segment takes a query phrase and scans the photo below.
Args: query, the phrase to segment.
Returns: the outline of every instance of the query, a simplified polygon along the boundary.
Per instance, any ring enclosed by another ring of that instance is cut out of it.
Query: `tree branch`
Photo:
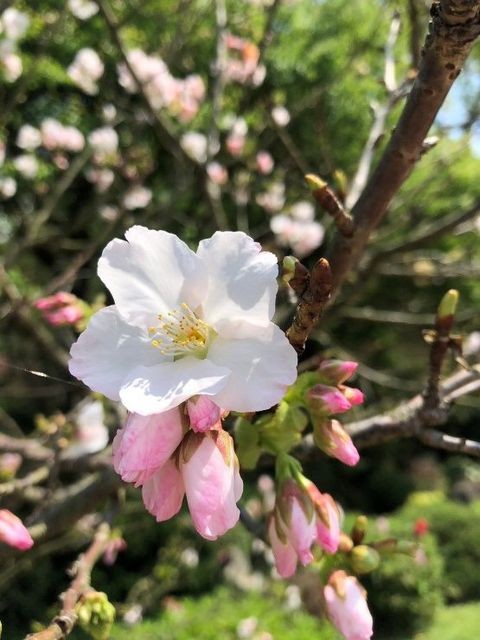
[[[442,0],[434,2],[431,11],[432,18],[424,47],[422,63],[419,72],[394,132],[377,166],[352,211],[356,227],[354,235],[350,238],[337,234],[329,255],[331,260],[333,292],[339,288],[353,265],[357,264],[368,242],[371,233],[384,217],[393,198],[410,173],[422,154],[424,141],[432,124],[454,81],[458,75],[480,32],[480,0]]]

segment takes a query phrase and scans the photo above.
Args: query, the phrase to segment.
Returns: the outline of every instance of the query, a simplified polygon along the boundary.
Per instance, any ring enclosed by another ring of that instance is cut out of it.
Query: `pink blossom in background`
[[[87,180],[96,186],[97,190],[101,193],[105,193],[110,187],[113,183],[115,178],[113,171],[107,168],[102,168],[94,167],[96,168],[91,168],[86,172],[86,176]]]
[[[19,453],[8,452],[0,455],[0,479],[4,480],[9,479],[15,476],[22,463],[23,459]]]
[[[127,544],[125,540],[119,536],[111,538],[108,542],[103,555],[103,563],[111,567],[116,561],[119,552],[126,550]]]
[[[34,543],[28,531],[19,518],[8,510],[2,509],[0,512],[0,541],[8,545],[23,551],[31,548]]]
[[[225,141],[225,145],[228,152],[235,157],[240,156],[244,150],[246,142],[248,130],[248,126],[244,118],[235,118],[231,126],[229,134]]]
[[[67,72],[72,80],[81,90],[90,95],[94,95],[98,93],[98,87],[97,82],[103,74],[104,70],[104,65],[96,51],[90,48],[84,48],[78,51],[72,64],[68,67]]]
[[[252,42],[231,34],[227,34],[224,39],[228,55],[224,71],[225,76],[227,80],[236,82],[243,84],[249,82],[255,86],[259,86],[263,81],[265,77],[265,67],[259,64],[260,52],[259,48]]]
[[[346,640],[370,640],[373,634],[373,620],[366,601],[366,592],[355,577],[349,576],[343,571],[339,570],[332,573],[324,590],[324,597],[328,618]]]
[[[3,74],[4,77],[7,82],[12,83],[16,81],[22,74],[23,70],[23,66],[21,58],[17,54],[2,47],[0,42],[0,70]]]
[[[38,299],[34,305],[41,313],[45,320],[50,324],[54,326],[71,325],[75,324],[84,318],[84,311],[82,307],[81,302],[77,297],[70,293],[64,292],[59,292],[50,296]]]
[[[259,151],[256,156],[256,168],[258,172],[264,175],[270,174],[273,170],[274,166],[274,162],[273,158],[269,152],[265,151]]]
[[[208,163],[206,168],[209,179],[215,184],[222,186],[228,182],[228,172],[226,168],[218,162],[213,161]]]
[[[123,206],[128,210],[132,210],[141,208],[145,208],[151,201],[153,195],[151,190],[141,185],[134,185],[127,190],[123,197]]]

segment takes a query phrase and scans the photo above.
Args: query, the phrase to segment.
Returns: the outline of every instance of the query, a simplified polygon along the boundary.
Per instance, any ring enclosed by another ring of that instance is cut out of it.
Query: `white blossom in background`
[[[88,141],[94,152],[94,158],[97,163],[102,164],[115,158],[118,148],[119,140],[117,132],[111,126],[104,126],[91,132],[88,137]]]
[[[115,174],[110,169],[106,168],[101,168],[95,167],[88,170],[86,174],[87,180],[96,186],[97,190],[101,193],[103,193],[107,191],[113,183],[115,178]]]
[[[283,106],[279,105],[272,108],[271,114],[276,125],[280,127],[284,127],[288,125],[290,121],[290,114],[288,110]]]
[[[22,74],[23,70],[23,66],[21,58],[15,53],[7,50],[0,45],[0,68],[6,81],[13,84]]]
[[[108,429],[104,423],[104,413],[101,401],[88,398],[76,406],[72,414],[72,420],[74,424],[74,430],[71,442],[61,455],[65,459],[72,459],[101,451],[107,446],[109,438],[109,433]]]
[[[33,179],[37,176],[39,167],[38,162],[35,156],[31,154],[23,154],[16,157],[13,161],[14,166],[19,173],[26,179]]]
[[[44,147],[50,150],[64,150],[74,152],[78,152],[84,149],[85,141],[83,134],[79,130],[72,126],[65,126],[53,118],[48,118],[41,122],[40,130],[42,138],[42,143]]]
[[[111,205],[103,205],[99,210],[99,214],[101,218],[107,221],[112,222],[116,220],[119,216],[119,212],[117,208]]]
[[[3,12],[0,21],[1,25],[3,28],[3,33],[7,40],[10,40],[15,42],[24,36],[30,24],[30,19],[28,15],[12,7],[10,7]]]
[[[256,199],[257,204],[263,208],[269,213],[275,213],[281,210],[285,203],[285,186],[283,182],[274,182],[269,185],[268,189],[264,192],[257,194]]]
[[[0,196],[4,199],[8,199],[12,197],[16,194],[17,188],[17,184],[14,178],[9,176],[0,177]]]
[[[87,20],[97,13],[99,9],[96,3],[90,0],[68,0],[68,7],[72,14],[77,18],[81,20]]]
[[[207,156],[207,150],[208,144],[206,136],[204,134],[197,132],[191,131],[185,133],[181,136],[180,143],[183,149],[187,154],[190,157],[200,164],[206,162]]]
[[[325,231],[324,226],[314,220],[315,210],[312,204],[306,201],[300,201],[292,205],[287,213],[283,213],[273,216],[270,221],[271,230],[275,234],[278,244],[285,247],[291,247],[293,252],[297,257],[301,258],[309,254],[319,247],[323,241]]]
[[[32,151],[39,147],[42,143],[42,139],[41,132],[35,127],[29,124],[24,124],[19,130],[17,136],[16,143],[18,147],[24,150],[28,151]]]
[[[103,74],[104,70],[104,65],[96,51],[90,48],[84,48],[77,52],[74,60],[67,70],[68,75],[77,86],[86,93],[90,95],[94,95],[99,92],[97,82]]]
[[[215,161],[211,161],[213,162],[208,163],[206,168],[208,177],[214,184],[219,185],[225,185],[228,181],[228,172],[226,168],[221,164]]]
[[[102,107],[102,116],[105,122],[110,123],[114,121],[117,116],[117,111],[116,107],[112,103],[108,103]]]
[[[152,190],[140,185],[136,185],[127,190],[123,198],[123,206],[128,210],[132,210],[140,208],[145,208],[150,202],[152,198]]]
[[[257,411],[268,409],[282,398],[286,389],[296,378],[297,355],[282,331],[270,321],[274,313],[278,270],[277,259],[242,232],[217,232],[209,239],[201,241],[195,254],[175,235],[135,225],[126,232],[126,241],[115,239],[107,245],[99,262],[98,274],[112,294],[115,304],[96,313],[71,350],[70,372],[95,390],[114,400],[120,400],[128,410],[144,416],[164,412],[197,395],[205,395],[224,410]]]

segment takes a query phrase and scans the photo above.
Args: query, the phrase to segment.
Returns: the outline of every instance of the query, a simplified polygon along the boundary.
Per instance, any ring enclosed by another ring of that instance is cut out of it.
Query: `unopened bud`
[[[318,369],[322,383],[336,385],[341,384],[351,377],[358,367],[358,363],[351,361],[344,361],[337,359],[328,359],[321,362]]]
[[[380,554],[373,548],[366,545],[358,545],[353,548],[350,554],[350,560],[352,568],[357,574],[363,574],[372,572],[380,565]]]
[[[323,180],[316,174],[306,174],[305,179],[308,185],[312,192],[323,189],[327,186],[327,183]]]
[[[349,536],[342,532],[340,535],[340,540],[338,550],[339,552],[348,553],[352,550],[354,546],[353,542]]]
[[[351,536],[354,543],[356,545],[360,544],[363,540],[365,536],[367,530],[368,524],[368,519],[365,515],[361,515],[356,518],[354,525],[352,529]]]
[[[450,289],[443,297],[439,305],[437,312],[437,318],[442,319],[454,316],[458,302],[459,298],[459,292],[454,289]]]
[[[299,261],[293,256],[289,255],[285,256],[282,262],[283,272],[282,276],[283,280],[287,283],[295,276],[296,266]]]

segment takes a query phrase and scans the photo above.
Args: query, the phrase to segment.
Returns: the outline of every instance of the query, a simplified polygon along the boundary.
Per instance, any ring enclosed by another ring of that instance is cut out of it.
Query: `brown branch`
[[[331,286],[331,276],[329,262],[322,257],[314,266],[311,271],[308,278],[304,276],[304,280],[302,286],[291,284],[296,282],[295,278],[298,277],[298,271],[306,269],[297,262],[294,278],[290,283],[299,296],[299,300],[294,318],[292,324],[286,333],[288,339],[299,355],[303,352],[306,340],[318,321],[327,305],[330,296]]]
[[[344,237],[351,237],[354,231],[354,223],[351,215],[344,207],[340,200],[330,186],[318,176],[314,174],[306,174],[305,179],[315,200],[333,219],[338,230]]]
[[[411,62],[414,69],[418,69],[421,61],[421,36],[422,38],[420,19],[419,13],[418,0],[408,0],[408,11],[410,31],[409,33],[411,60]]]
[[[85,553],[78,558],[73,568],[74,577],[68,589],[60,597],[62,601],[62,609],[53,619],[50,625],[42,631],[28,635],[24,640],[63,640],[71,633],[77,621],[77,616],[75,610],[77,604],[86,593],[91,590],[90,581],[93,568],[98,560],[104,552],[109,539],[110,529],[107,523],[102,523],[99,527],[90,546]]]
[[[51,469],[47,466],[42,466],[28,474],[22,478],[16,478],[0,484],[0,498],[7,495],[11,495],[25,490],[27,488],[41,483],[48,478]]]
[[[480,202],[477,202],[467,210],[459,213],[455,212],[440,219],[426,226],[409,239],[386,248],[374,255],[369,262],[368,269],[389,257],[398,254],[403,254],[407,252],[416,250],[454,230],[460,225],[477,216],[480,212]]]
[[[47,461],[53,459],[53,452],[49,448],[45,447],[36,440],[28,438],[18,438],[3,434],[0,433],[0,452],[12,452],[19,453],[26,458],[33,461]]]
[[[410,174],[422,154],[423,144],[430,128],[454,81],[458,75],[480,32],[480,0],[441,0],[433,3],[431,11],[432,19],[423,52],[422,64],[395,130],[376,168],[352,211],[356,227],[353,237],[349,238],[338,233],[329,254],[331,258],[333,291],[339,288],[353,265],[357,264],[369,240],[371,233],[383,219],[393,198]]]

